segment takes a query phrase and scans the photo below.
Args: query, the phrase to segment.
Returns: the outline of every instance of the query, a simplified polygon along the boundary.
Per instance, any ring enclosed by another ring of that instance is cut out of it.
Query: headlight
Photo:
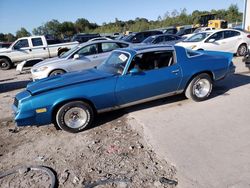
[[[37,72],[46,71],[44,70],[48,69],[48,67],[41,67],[39,68],[35,69],[37,68],[33,69],[33,72]]]

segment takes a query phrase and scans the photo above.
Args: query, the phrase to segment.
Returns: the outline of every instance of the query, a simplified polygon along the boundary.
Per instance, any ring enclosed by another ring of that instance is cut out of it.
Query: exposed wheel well
[[[203,72],[199,72],[193,75],[188,81],[185,87],[184,91],[186,91],[187,88],[191,81],[197,76],[203,73],[205,73],[209,75],[212,81],[214,81],[214,76],[212,72],[210,71],[201,71]]]
[[[201,48],[196,51],[204,51],[204,49],[201,49]]]
[[[86,103],[90,105],[93,110],[94,114],[97,114],[97,111],[94,105],[90,100],[83,98],[77,98],[73,99],[62,101],[54,106],[52,110],[52,121],[57,127],[56,118],[56,114],[60,107],[61,107],[65,104],[69,102],[77,101],[81,101]]]

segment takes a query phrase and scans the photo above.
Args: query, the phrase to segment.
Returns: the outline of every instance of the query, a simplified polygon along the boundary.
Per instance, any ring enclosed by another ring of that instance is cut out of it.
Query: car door
[[[11,54],[11,58],[13,62],[21,61],[29,59],[33,58],[32,57],[32,52],[28,39],[21,39],[19,40],[13,45],[12,50],[13,50]]]
[[[224,38],[224,32],[222,31],[218,32],[217,32],[213,34],[207,39],[204,42],[201,47],[201,48],[205,50],[222,51],[228,51],[228,47],[226,42]],[[212,40],[214,41],[211,41]]]
[[[99,59],[98,58],[98,44],[96,43],[92,44],[90,44],[81,48],[76,52],[72,55],[71,60],[69,63],[68,68],[68,70],[73,71],[75,71],[90,68],[94,67],[100,64],[101,63]],[[76,57],[75,59],[75,55],[78,55],[77,59]]]
[[[181,70],[179,66],[175,61],[172,51],[154,51],[156,52],[145,53],[137,55],[132,61],[126,74],[120,76],[117,80],[117,84],[115,90],[118,105],[127,105],[141,101],[166,96],[164,95],[169,95],[177,91],[179,85],[181,80]],[[129,72],[138,65],[140,71],[136,73]]]
[[[240,32],[236,31],[229,30],[225,30],[224,33],[224,39],[221,41],[224,42],[225,46],[225,50],[228,52],[235,53],[237,52],[238,46],[239,46],[242,39]]]
[[[43,42],[41,37],[37,37],[35,38],[31,38],[32,50],[32,57],[35,58],[40,58],[44,59],[49,57],[48,50],[45,43]]]

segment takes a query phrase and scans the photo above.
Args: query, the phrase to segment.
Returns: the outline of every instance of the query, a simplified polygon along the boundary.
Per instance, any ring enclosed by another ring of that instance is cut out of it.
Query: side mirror
[[[210,43],[214,43],[215,41],[215,39],[209,39],[208,42]]]
[[[80,55],[78,54],[74,54],[73,59],[75,60],[80,58]]]
[[[135,75],[141,72],[140,71],[139,69],[134,67],[134,68],[129,71],[129,72],[131,75]]]

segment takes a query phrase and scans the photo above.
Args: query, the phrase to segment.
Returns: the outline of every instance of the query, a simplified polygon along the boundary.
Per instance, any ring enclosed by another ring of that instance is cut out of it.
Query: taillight
[[[250,38],[250,35],[247,35],[248,38]]]

